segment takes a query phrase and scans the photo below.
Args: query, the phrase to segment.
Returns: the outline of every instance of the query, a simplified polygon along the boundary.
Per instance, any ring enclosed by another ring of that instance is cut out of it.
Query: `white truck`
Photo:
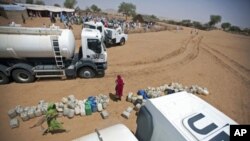
[[[121,46],[125,44],[125,43],[128,39],[128,35],[123,33],[122,29],[118,27],[117,29],[105,28],[106,33],[105,38],[105,40],[104,41],[107,46],[113,45],[120,44]]]
[[[83,28],[95,29],[100,31],[102,38],[103,40],[105,37],[105,29],[103,28],[105,28],[103,24],[101,23],[103,22],[98,22],[90,21],[88,22],[84,22]]]
[[[75,141],[100,141],[101,138],[104,141],[115,141],[119,140],[124,141],[187,141],[229,141],[229,125],[233,125],[237,124],[237,123],[215,108],[214,107],[198,97],[192,94],[185,92],[177,93],[153,99],[147,100],[145,106],[142,106],[138,114],[137,121],[137,127],[135,135],[130,132],[126,132],[126,136],[124,130],[129,130],[125,127],[120,125],[119,124],[99,131],[95,133],[90,134],[77,139]],[[120,138],[111,138],[114,136]]]
[[[83,28],[86,28],[95,29],[99,30],[102,36],[102,38],[106,46],[115,45],[117,44],[124,45],[125,43],[128,39],[128,35],[123,33],[122,29],[118,27],[117,29],[113,29],[104,27],[104,25],[100,22],[88,21],[90,22],[85,22]]]
[[[104,76],[107,65],[107,54],[105,45],[101,41],[101,35],[99,31],[90,29],[83,29],[81,35],[81,45],[79,52],[75,53],[76,46],[75,45],[75,39],[72,31],[67,29],[60,29],[59,27],[41,28],[15,27],[0,27],[0,84],[5,84],[9,82],[11,78],[16,82],[23,83],[33,82],[36,78],[45,77],[66,77],[75,78],[77,75],[81,78],[90,78],[98,76]]]

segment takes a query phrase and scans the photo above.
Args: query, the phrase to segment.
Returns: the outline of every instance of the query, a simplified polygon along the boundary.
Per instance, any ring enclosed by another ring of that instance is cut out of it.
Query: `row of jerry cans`
[[[87,101],[85,103],[85,109],[86,115],[90,115],[94,112],[101,111],[103,110],[102,104],[100,103],[96,103],[95,97],[89,97]]]

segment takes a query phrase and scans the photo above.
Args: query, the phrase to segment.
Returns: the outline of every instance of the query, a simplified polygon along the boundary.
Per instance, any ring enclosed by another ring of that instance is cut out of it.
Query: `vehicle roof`
[[[83,28],[81,34],[82,37],[99,38],[101,38],[101,34],[99,30],[93,29]]]
[[[86,24],[96,26],[103,26],[103,23],[101,22],[87,21],[89,22],[84,22],[84,24]]]
[[[231,124],[237,124],[236,122],[214,107],[205,101],[198,97],[192,94],[188,93],[184,91],[185,92],[181,92],[169,95],[164,96],[157,98],[151,99],[146,103],[146,107],[151,107],[152,111],[154,112],[151,114],[158,118],[157,116],[165,117],[161,119],[165,119],[169,122],[181,133],[183,133],[183,135],[191,140],[191,138],[195,138],[199,140],[206,137],[205,135],[201,136],[192,131],[192,130],[187,124],[187,119],[194,116],[199,114],[199,113],[203,114],[206,118],[204,118],[198,121],[200,123],[196,125],[199,126],[202,130],[202,127],[207,127],[205,126],[209,123],[214,123],[218,126],[218,130],[226,125]],[[164,124],[166,122],[164,121],[159,121]]]

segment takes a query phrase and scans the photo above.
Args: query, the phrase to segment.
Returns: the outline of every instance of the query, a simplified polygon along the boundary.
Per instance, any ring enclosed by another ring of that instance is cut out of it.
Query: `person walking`
[[[116,98],[121,101],[121,97],[123,96],[123,90],[124,82],[121,76],[119,75],[118,74],[116,81],[115,80],[116,84],[116,88],[115,86],[116,94]]]

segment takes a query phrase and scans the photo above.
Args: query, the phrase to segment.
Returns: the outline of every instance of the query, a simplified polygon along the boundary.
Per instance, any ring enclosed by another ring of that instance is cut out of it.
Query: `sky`
[[[108,9],[113,9],[117,10],[120,3],[125,2],[133,3],[136,7],[136,12],[143,14],[155,15],[159,17],[163,17],[168,19],[177,20],[189,19],[193,21],[198,21],[202,23],[207,23],[210,19],[210,15],[219,15],[223,18],[221,23],[225,22],[229,22],[233,25],[239,26],[243,28],[246,27],[250,28],[250,0],[77,0],[76,6],[78,6],[82,9],[89,7],[93,4],[97,5],[97,6],[103,10]],[[42,0],[48,5],[54,5],[56,2],[62,6],[65,0]]]

